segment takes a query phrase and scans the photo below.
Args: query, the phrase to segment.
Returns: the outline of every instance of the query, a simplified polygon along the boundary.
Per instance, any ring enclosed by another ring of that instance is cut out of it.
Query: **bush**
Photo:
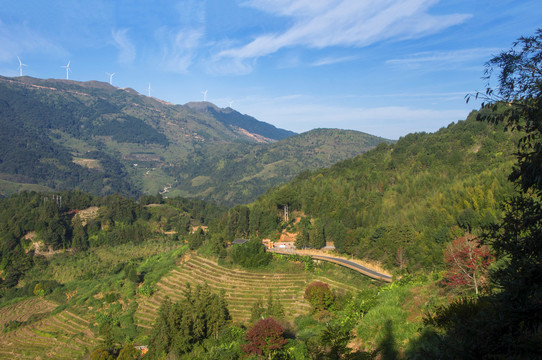
[[[4,324],[3,332],[6,333],[15,330],[21,326],[24,323],[16,320],[10,320]]]
[[[105,294],[104,299],[106,303],[112,303],[118,300],[119,296],[119,294],[114,292],[109,293]]]
[[[148,282],[144,282],[137,290],[137,293],[144,296],[149,297],[154,293],[154,289],[153,284],[152,284]]]

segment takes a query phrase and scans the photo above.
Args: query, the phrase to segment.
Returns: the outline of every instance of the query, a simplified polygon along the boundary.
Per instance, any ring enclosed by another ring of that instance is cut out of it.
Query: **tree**
[[[315,281],[308,285],[305,291],[305,299],[310,303],[316,313],[317,312],[327,310],[332,307],[335,301],[335,296],[329,285],[320,281]]]
[[[272,258],[272,254],[268,253],[264,245],[257,239],[253,239],[243,244],[235,245],[233,247],[231,254],[233,262],[247,268],[256,268],[265,266],[270,263]]]
[[[243,346],[243,351],[247,354],[252,354],[261,355],[271,360],[277,352],[283,348],[287,341],[283,336],[285,330],[275,319],[270,317],[271,318],[262,319],[255,323],[253,327],[246,334],[245,338],[248,342],[248,344]]]
[[[490,275],[498,290],[492,294],[473,299],[462,299],[440,309],[423,321],[437,330],[424,339],[436,339],[436,350],[430,356],[422,349],[423,358],[447,359],[468,358],[477,359],[502,358],[527,359],[542,358],[542,346],[540,338],[542,323],[542,180],[541,172],[542,150],[542,29],[538,29],[533,37],[521,37],[511,49],[492,58],[486,65],[486,77],[488,84],[485,94],[475,94],[485,100],[477,119],[494,123],[504,123],[507,128],[518,132],[521,137],[517,145],[516,164],[509,178],[517,187],[517,193],[505,204],[505,213],[500,222],[490,227],[481,239],[492,246],[501,266]],[[498,70],[498,84],[495,91],[490,83]]]
[[[129,343],[128,343],[121,349],[117,358],[117,360],[136,360],[141,359],[141,351],[135,348],[133,344]]]
[[[191,351],[194,346],[213,336],[218,337],[219,332],[224,329],[231,319],[225,298],[224,293],[219,296],[210,292],[209,287],[198,285],[193,291],[189,285],[184,293],[185,299],[173,304],[167,298],[159,309],[158,316],[152,328],[149,340],[149,353],[151,358],[162,358],[169,354],[180,356]]]
[[[309,246],[310,237],[309,235],[309,231],[307,228],[303,227],[297,237],[294,243],[296,249],[303,249]]]
[[[444,259],[447,266],[447,271],[444,277],[444,282],[452,287],[465,288],[473,289],[477,295],[481,288],[487,281],[487,277],[488,267],[492,260],[488,246],[480,244],[477,238],[471,235],[463,237],[459,237],[450,243],[444,251]]]
[[[72,249],[77,250],[84,251],[88,249],[89,245],[88,236],[80,218],[78,217],[73,220],[72,241]]]
[[[93,360],[115,360],[115,356],[113,355],[107,350],[103,348],[96,348],[90,355],[90,359]]]
[[[324,229],[320,221],[316,220],[312,228],[309,232],[309,243],[310,247],[317,249],[320,249],[326,246],[325,236],[324,233]]]

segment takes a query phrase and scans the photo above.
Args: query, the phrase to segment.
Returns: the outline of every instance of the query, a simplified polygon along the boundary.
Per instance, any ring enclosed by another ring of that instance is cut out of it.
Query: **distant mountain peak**
[[[223,110],[223,109],[212,103],[207,101],[202,101],[198,102],[194,101],[193,102],[189,102],[184,105],[185,106],[193,110],[200,112],[204,112],[208,110],[210,108],[214,109],[215,111],[219,111]]]
[[[258,120],[251,116],[244,114],[242,114],[230,107],[225,108],[221,108],[212,103],[207,101],[201,102],[190,102],[184,105],[186,107],[192,110],[209,115],[223,124],[228,126],[233,129],[244,129],[243,133],[245,132],[249,133],[251,137],[260,141],[266,141],[263,139],[269,139],[272,141],[276,141],[284,139],[291,136],[296,135],[296,133],[288,130],[278,128],[273,125]]]

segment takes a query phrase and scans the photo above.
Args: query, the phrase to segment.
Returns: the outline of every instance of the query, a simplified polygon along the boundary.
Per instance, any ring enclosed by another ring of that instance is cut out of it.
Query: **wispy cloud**
[[[193,63],[200,45],[204,33],[203,29],[195,29],[187,28],[175,31],[166,32],[167,44],[162,49],[162,63],[165,69],[171,71],[179,73],[187,73],[189,68]]]
[[[356,56],[347,56],[343,57],[326,57],[322,59],[316,61],[311,64],[311,66],[320,66],[329,65],[346,62],[351,61],[356,59]]]
[[[386,63],[390,65],[409,67],[410,68],[425,66],[429,64],[433,65],[435,64],[448,67],[453,64],[463,64],[474,61],[478,64],[483,64],[483,60],[486,59],[492,55],[498,53],[502,49],[492,48],[474,48],[472,49],[465,49],[453,51],[435,51],[412,54],[403,58],[386,60]]]
[[[205,33],[205,23],[206,19],[205,6],[204,2],[196,0],[190,0],[177,3],[176,9],[179,19],[179,23],[177,27],[163,27],[158,31],[158,35],[162,48],[162,66],[167,70],[179,73],[187,73],[189,68],[194,62],[202,46]]]
[[[112,35],[114,42],[115,46],[118,48],[119,52],[118,57],[118,61],[121,63],[127,64],[131,63],[135,60],[136,56],[136,50],[134,45],[129,39],[127,35],[129,29],[121,29],[119,30],[113,30]]]
[[[255,58],[271,54],[285,47],[298,46],[304,46],[310,48],[323,48],[331,46],[362,47],[381,41],[391,39],[406,39],[419,37],[437,32],[463,22],[471,16],[465,14],[431,15],[427,11],[438,2],[434,0],[345,0],[337,1],[327,0],[316,2],[308,0],[250,0],[242,4],[280,16],[285,16],[293,18],[293,25],[285,31],[278,33],[260,35],[244,46],[224,50],[219,55],[223,57],[229,57],[242,59]]]

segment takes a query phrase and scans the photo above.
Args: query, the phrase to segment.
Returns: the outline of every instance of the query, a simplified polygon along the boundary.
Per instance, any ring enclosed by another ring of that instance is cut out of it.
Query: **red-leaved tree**
[[[261,355],[270,359],[272,359],[274,353],[281,349],[288,342],[283,336],[285,329],[274,319],[270,317],[268,318],[259,320],[247,333],[244,338],[249,342],[247,345],[243,345],[243,351],[248,354],[254,354]]]
[[[444,251],[444,259],[447,266],[447,270],[443,282],[453,287],[473,289],[477,295],[487,280],[487,276],[488,268],[492,261],[492,257],[489,249],[486,245],[481,245],[476,237],[471,235],[457,238],[450,243]]]

